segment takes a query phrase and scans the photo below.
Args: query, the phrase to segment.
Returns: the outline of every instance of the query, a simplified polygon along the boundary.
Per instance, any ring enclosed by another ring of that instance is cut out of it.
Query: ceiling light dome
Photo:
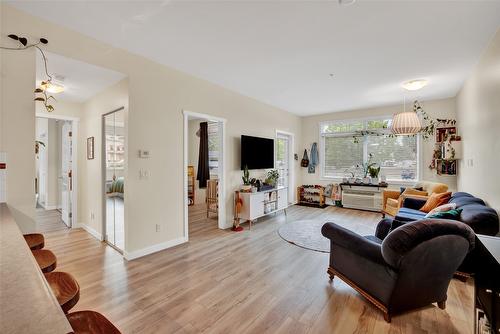
[[[55,94],[63,92],[65,89],[65,87],[59,84],[50,82],[46,82],[41,84],[42,89],[50,93]]]
[[[415,91],[421,89],[427,85],[428,83],[428,81],[424,79],[414,79],[416,80],[411,80],[404,83],[402,85],[403,88],[410,91]]]
[[[410,111],[405,111],[400,113],[394,114],[392,122],[391,129],[394,134],[401,135],[413,135],[418,133],[422,128],[420,120],[416,112]]]
[[[356,0],[338,0],[339,4],[342,5],[349,5],[353,4]]]

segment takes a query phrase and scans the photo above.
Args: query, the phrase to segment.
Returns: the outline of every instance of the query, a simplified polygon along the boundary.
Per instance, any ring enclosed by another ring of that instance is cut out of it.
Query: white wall
[[[38,36],[42,34],[49,39],[47,51],[120,72],[128,76],[129,105],[128,112],[128,169],[125,200],[126,252],[133,252],[182,238],[184,233],[183,214],[183,196],[179,196],[183,188],[183,110],[209,114],[227,119],[226,139],[227,143],[227,159],[226,202],[228,225],[232,225],[232,193],[241,183],[241,172],[239,168],[239,139],[241,134],[274,138],[276,128],[296,134],[296,143],[300,143],[300,118],[289,113],[156,63],[21,12],[1,2],[1,30],[29,36]],[[9,97],[2,100],[2,139],[6,138],[10,141],[0,147],[16,158],[12,160],[12,168],[17,171],[8,177],[9,194],[8,201],[30,211],[34,205],[33,187],[34,167],[33,145],[34,135],[34,104],[33,100],[35,55],[31,51],[13,55],[2,50],[2,68],[6,68],[1,79],[10,85],[2,85],[2,93]],[[102,222],[88,222],[89,210],[98,209],[100,198],[88,195],[88,203],[82,200],[82,222],[97,227]],[[100,175],[100,163],[95,160],[80,168],[80,173]],[[81,124],[82,139],[101,130],[89,124],[88,128]],[[139,159],[137,153],[140,148],[152,151],[150,159]],[[93,194],[101,184],[94,184],[88,180],[87,194]],[[150,178],[146,180],[138,178],[140,168],[150,171]],[[96,157],[100,157],[100,148],[96,147]],[[108,111],[117,103],[109,103]],[[156,232],[156,224],[160,224],[160,232]],[[14,122],[6,126],[6,120]],[[298,153],[298,144],[293,151]],[[296,184],[300,178],[297,172]],[[81,140],[79,146],[85,148]],[[3,38],[2,43],[9,43]]]
[[[487,201],[494,208],[500,212],[500,179],[498,171],[500,164],[500,29],[495,36],[472,73],[463,86],[457,97],[457,111],[459,123],[459,128],[463,141],[463,159],[461,165],[461,172],[458,179],[458,190],[469,192]]]
[[[59,202],[59,184],[58,179],[60,167],[59,163],[61,154],[61,137],[59,132],[61,128],[58,126],[58,122],[54,119],[48,119],[48,145],[47,149],[48,157],[48,167],[47,190],[46,208],[51,209],[55,209]]]
[[[391,106],[340,112],[307,117],[302,117],[302,143],[300,149],[299,159],[301,159],[304,148],[308,148],[308,154],[313,142],[319,143],[319,123],[325,121],[349,119],[358,119],[381,116],[391,116],[396,113],[402,111],[403,105]],[[421,173],[423,180],[447,183],[452,191],[456,190],[456,176],[441,176],[437,175],[436,171],[428,168],[432,158],[434,147],[434,137],[421,141],[422,156]],[[435,118],[448,118],[452,119],[456,118],[455,103],[455,98],[446,99],[421,102],[422,108],[431,116]],[[300,167],[301,182],[304,184],[323,184],[332,183],[332,180],[325,180],[320,178],[320,170],[321,166],[318,166],[315,174],[309,174],[306,168]],[[406,108],[412,108],[411,101]],[[320,164],[322,163],[320,158]]]

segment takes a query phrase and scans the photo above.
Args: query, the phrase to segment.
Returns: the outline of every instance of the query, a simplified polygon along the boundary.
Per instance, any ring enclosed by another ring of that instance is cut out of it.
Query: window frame
[[[327,181],[342,181],[342,177],[337,177],[325,175],[325,151],[326,147],[325,142],[325,137],[352,137],[357,133],[352,131],[348,132],[328,133],[323,133],[322,130],[324,126],[328,124],[344,122],[344,123],[359,122],[363,122],[363,130],[367,131],[367,123],[371,121],[391,119],[392,115],[383,115],[381,116],[347,119],[326,120],[318,123],[319,149],[319,158],[320,180]],[[417,164],[416,171],[416,179],[411,180],[395,179],[389,179],[386,181],[395,184],[414,184],[422,180],[422,162],[423,164],[422,154],[421,135],[417,133],[416,147],[417,145],[417,156],[416,160]],[[367,136],[363,136],[362,144],[363,146],[363,162],[366,162],[368,158],[368,147]],[[389,134],[390,130],[385,128],[382,132]]]

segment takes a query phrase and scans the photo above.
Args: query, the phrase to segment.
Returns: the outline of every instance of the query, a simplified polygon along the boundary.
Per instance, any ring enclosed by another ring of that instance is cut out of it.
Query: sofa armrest
[[[382,240],[389,234],[392,224],[393,219],[385,218],[378,223],[376,228],[375,235],[378,238]]]
[[[402,207],[418,210],[423,207],[427,200],[427,197],[423,196],[407,196],[409,197],[405,197],[402,203]]]
[[[382,256],[381,245],[334,223],[325,223],[322,228],[322,234],[326,237],[330,239],[332,243],[336,244],[358,255],[378,264],[387,265]]]

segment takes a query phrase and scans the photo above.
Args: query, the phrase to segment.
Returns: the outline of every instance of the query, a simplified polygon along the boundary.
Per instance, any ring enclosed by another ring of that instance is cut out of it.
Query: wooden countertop
[[[72,329],[50,288],[36,262],[6,204],[0,203],[0,333],[40,333],[71,333]]]

